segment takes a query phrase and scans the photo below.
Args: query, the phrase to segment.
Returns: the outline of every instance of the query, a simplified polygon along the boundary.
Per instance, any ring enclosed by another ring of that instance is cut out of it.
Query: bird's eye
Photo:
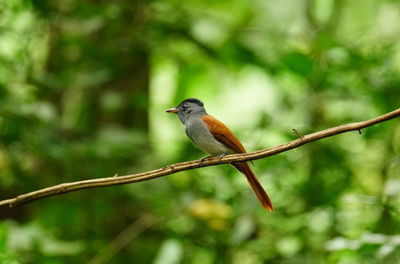
[[[184,110],[186,109],[186,105],[183,105],[181,106],[183,111]]]

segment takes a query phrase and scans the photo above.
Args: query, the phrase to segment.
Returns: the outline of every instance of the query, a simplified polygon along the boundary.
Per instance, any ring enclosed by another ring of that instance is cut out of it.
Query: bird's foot
[[[199,164],[200,164],[205,160],[211,157],[212,157],[214,156],[211,155],[203,157],[198,160]]]
[[[199,164],[200,164],[205,160],[211,157],[215,157],[212,155],[207,156],[203,157],[198,160]],[[221,160],[222,158],[223,157],[229,153],[223,153],[217,156],[218,160]]]
[[[217,155],[218,160],[219,160],[223,159],[221,158],[227,155],[229,153],[224,152],[226,153],[223,153],[218,156]]]

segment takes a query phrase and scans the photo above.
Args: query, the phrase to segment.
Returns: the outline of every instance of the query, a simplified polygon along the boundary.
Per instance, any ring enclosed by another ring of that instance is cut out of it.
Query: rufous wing
[[[225,145],[233,150],[238,153],[245,153],[246,151],[244,147],[238,139],[227,126],[226,126],[220,121],[212,116],[208,115],[206,115],[202,117],[202,119],[205,123],[208,126],[209,130],[214,137],[216,139],[221,143]]]
[[[231,131],[231,130],[220,121],[213,117],[209,115],[204,115],[202,119],[208,127],[211,133],[217,141],[225,145],[233,150],[237,153],[247,153],[244,147],[235,135]],[[231,164],[247,177],[246,178],[257,197],[265,210],[271,211],[275,210],[269,197],[256,177],[254,173],[246,162],[236,162]]]

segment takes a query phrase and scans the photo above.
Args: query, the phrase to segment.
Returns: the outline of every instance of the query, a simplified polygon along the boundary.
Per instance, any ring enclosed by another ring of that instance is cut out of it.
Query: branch
[[[294,130],[299,137],[298,139],[270,148],[249,153],[227,155],[221,158],[213,157],[205,160],[201,163],[198,161],[191,161],[173,164],[162,168],[146,172],[131,175],[94,179],[65,183],[46,188],[20,195],[14,198],[0,201],[0,207],[6,206],[13,207],[28,203],[36,200],[51,196],[63,194],[79,190],[90,188],[109,186],[125,184],[143,181],[152,179],[172,174],[178,172],[197,168],[217,165],[240,161],[245,161],[261,159],[267,157],[299,147],[307,143],[329,137],[346,132],[353,131],[359,131],[362,129],[400,116],[400,107],[399,109],[369,120],[354,123],[346,124],[331,128],[303,136],[296,130]]]

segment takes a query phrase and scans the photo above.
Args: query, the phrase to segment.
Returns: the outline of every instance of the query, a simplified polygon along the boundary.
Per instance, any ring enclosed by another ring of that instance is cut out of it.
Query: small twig
[[[197,168],[229,163],[240,161],[247,161],[260,159],[281,153],[301,146],[307,143],[350,131],[356,131],[400,116],[400,107],[399,109],[372,119],[360,122],[346,124],[310,134],[302,136],[298,139],[270,148],[249,153],[226,155],[219,160],[218,157],[212,157],[200,163],[196,160],[169,165],[165,167],[151,171],[131,175],[93,179],[61,184],[20,195],[14,198],[0,201],[0,206],[14,207],[47,197],[89,188],[118,185],[144,181],[168,175],[178,172]]]
[[[298,130],[294,129],[292,129],[292,133],[296,134],[299,138],[302,138],[303,137]]]

